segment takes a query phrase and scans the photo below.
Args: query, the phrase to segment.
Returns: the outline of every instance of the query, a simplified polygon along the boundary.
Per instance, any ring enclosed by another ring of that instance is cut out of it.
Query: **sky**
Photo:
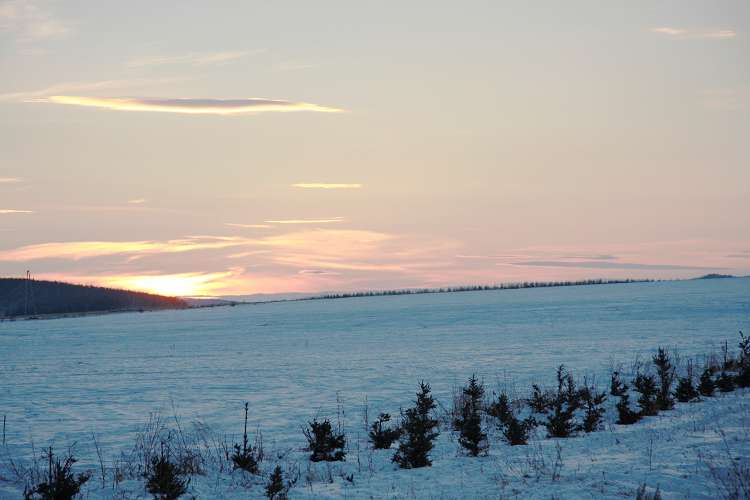
[[[24,275],[178,295],[200,296],[430,287],[520,281],[601,278],[685,278],[709,273],[750,274],[750,1],[465,1],[358,2],[344,1],[111,2],[0,0],[0,277]]]

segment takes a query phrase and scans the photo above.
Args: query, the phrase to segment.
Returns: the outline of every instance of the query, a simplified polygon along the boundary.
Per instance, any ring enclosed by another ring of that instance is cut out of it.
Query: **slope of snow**
[[[250,401],[252,428],[261,427],[268,455],[285,455],[278,462],[301,473],[291,496],[403,498],[516,497],[522,498],[631,497],[640,482],[660,486],[668,498],[715,498],[706,468],[697,460],[700,448],[719,455],[724,444],[714,430],[723,428],[731,449],[747,463],[749,399],[745,392],[685,406],[631,427],[614,426],[610,410],[607,431],[569,440],[538,440],[526,447],[508,447],[495,435],[489,457],[460,457],[456,439],[445,429],[434,454],[434,468],[410,471],[395,470],[388,452],[373,452],[367,447],[361,412],[366,397],[371,419],[383,410],[394,414],[411,404],[418,380],[430,381],[437,399],[448,407],[452,390],[474,372],[486,382],[489,393],[502,387],[525,396],[531,383],[551,384],[557,364],[564,363],[578,376],[593,377],[605,387],[611,365],[622,362],[627,370],[637,356],[646,360],[657,346],[676,347],[684,358],[718,350],[725,338],[735,345],[737,329],[750,330],[750,279],[740,279],[366,298],[272,304],[0,324],[0,411],[7,416],[7,454],[28,460],[32,440],[38,448],[52,442],[60,450],[76,442],[77,470],[98,467],[91,436],[94,432],[107,460],[132,448],[136,433],[155,410],[170,418],[177,413],[186,428],[197,419],[235,440],[242,429],[242,402]],[[350,443],[346,464],[309,464],[300,427],[314,416],[336,418],[337,396],[343,408]],[[248,491],[240,474],[209,474],[191,479],[191,490],[201,498],[262,496],[262,478]],[[94,478],[87,487],[90,497],[144,496],[142,482],[126,480],[117,491],[98,489]],[[0,497],[16,495],[20,485],[0,482]],[[560,442],[561,470],[555,481],[556,442]],[[263,466],[271,469],[277,460],[267,460]],[[342,477],[354,473],[353,484]]]

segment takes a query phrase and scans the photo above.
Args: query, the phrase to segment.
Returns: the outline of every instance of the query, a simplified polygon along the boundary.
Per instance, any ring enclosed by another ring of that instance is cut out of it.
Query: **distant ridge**
[[[15,278],[0,278],[0,318],[10,318],[22,316],[32,317],[103,312],[173,309],[181,309],[189,307],[185,301],[179,298],[162,296],[148,293],[66,283],[62,282]]]
[[[693,279],[720,279],[735,278],[735,276],[726,274],[710,273]]]
[[[433,288],[414,288],[337,293],[333,292],[301,297],[291,297],[274,299],[272,295],[268,296],[267,300],[247,300],[253,297],[232,296],[231,298],[236,301],[235,304],[259,304],[277,302],[288,302],[366,297],[428,294],[485,291],[498,290],[515,290],[519,289],[576,286],[583,286],[636,283],[648,283],[658,281],[653,279],[626,279],[618,280],[596,279],[573,281],[530,281],[484,285],[457,286]]]

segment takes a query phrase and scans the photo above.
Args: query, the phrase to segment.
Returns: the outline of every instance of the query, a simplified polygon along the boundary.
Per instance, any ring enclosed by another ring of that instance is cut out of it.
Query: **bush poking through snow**
[[[260,457],[249,443],[248,440],[247,428],[248,412],[248,404],[246,401],[245,406],[245,411],[243,441],[242,446],[236,443],[234,445],[234,452],[231,457],[235,469],[240,469],[253,474],[257,474],[258,470],[258,462],[260,461]]]
[[[640,395],[637,402],[640,408],[640,416],[654,416],[658,414],[657,396],[658,392],[655,379],[653,375],[638,374],[633,382],[635,390],[640,393]]]
[[[311,451],[310,460],[314,462],[324,461],[328,462],[344,460],[346,453],[344,449],[346,445],[346,438],[344,434],[338,431],[334,433],[330,422],[327,418],[323,422],[319,422],[315,419],[309,423],[309,428],[302,430],[309,444],[308,450]]]
[[[54,456],[53,449],[51,446],[45,452],[47,463],[47,480],[41,482],[32,488],[27,488],[24,493],[24,500],[71,500],[79,493],[81,486],[89,480],[91,475],[88,471],[75,476],[72,472],[72,467],[77,460],[70,454],[61,462],[59,458]]]
[[[477,381],[476,376],[472,375],[467,386],[463,388],[463,407],[461,410],[461,415],[455,422],[456,426],[460,432],[459,442],[464,449],[472,456],[476,456],[487,451],[489,445],[486,434],[482,429],[482,422],[481,415],[484,392],[484,387],[482,383]]]
[[[540,387],[535,383],[532,387],[532,394],[528,401],[529,404],[533,411],[537,413],[545,413],[551,408],[552,402],[552,398],[549,394],[542,391]]]
[[[672,397],[672,386],[675,376],[675,369],[665,349],[659,347],[657,354],[653,356],[652,360],[656,367],[659,380],[659,387],[656,402],[659,410],[671,410],[674,406],[674,400]]]
[[[735,378],[735,382],[738,387],[746,388],[750,386],[750,336],[746,337],[741,330],[739,333],[740,339],[738,346],[740,350],[739,365],[738,369],[739,373]]]
[[[611,376],[610,395],[617,396],[622,396],[627,393],[628,386],[620,381],[620,375],[618,371],[614,371]]]
[[[587,433],[596,431],[600,429],[603,417],[606,410],[603,405],[607,398],[606,392],[597,393],[594,387],[590,388],[586,387],[581,392],[581,398],[585,411],[583,421],[581,428]]]
[[[734,377],[730,374],[723,370],[716,381],[716,386],[720,392],[730,392],[734,390],[735,386],[734,381]]]
[[[282,470],[280,466],[277,464],[273,471],[269,477],[269,481],[266,485],[265,493],[268,498],[274,500],[286,500],[288,488],[284,483]]]
[[[706,368],[701,375],[698,388],[700,395],[707,397],[713,397],[715,390],[715,384],[712,377],[712,373],[710,368]]]
[[[626,389],[625,391],[620,397],[620,401],[615,405],[618,412],[618,419],[616,423],[623,425],[631,425],[639,421],[641,417],[638,412],[633,411],[630,407],[629,402],[629,395]]]
[[[387,413],[381,413],[371,426],[371,430],[369,432],[369,437],[374,449],[389,449],[393,443],[400,437],[402,431],[398,426],[390,428],[386,424],[391,421],[391,416]]]
[[[515,415],[511,414],[504,426],[502,430],[504,437],[510,446],[526,445],[528,441],[529,435],[532,429],[537,425],[536,420],[532,417],[528,417],[523,420],[519,420]]]
[[[685,377],[679,377],[677,387],[675,391],[675,396],[679,402],[689,402],[694,400],[699,397],[699,393],[695,388],[693,384],[692,379],[689,375]]]
[[[658,485],[654,493],[648,493],[645,482],[637,490],[635,500],[661,500],[662,498],[660,490]]]
[[[574,434],[578,427],[575,423],[574,418],[576,410],[580,408],[580,394],[575,390],[575,386],[571,375],[566,373],[564,365],[560,365],[557,370],[557,376],[558,388],[556,396],[552,402],[549,416],[545,425],[547,429],[549,437],[568,437]]]
[[[147,475],[146,489],[150,493],[158,500],[175,500],[186,492],[189,479],[186,481],[182,479],[179,469],[176,464],[170,460],[170,450],[168,445],[162,442],[161,447],[160,454],[152,458],[151,470]]]
[[[509,419],[513,417],[513,413],[508,396],[505,392],[502,392],[498,397],[497,401],[493,402],[487,409],[487,414],[499,420],[498,428],[508,423]]]
[[[746,361],[742,366],[741,364],[740,370],[738,374],[735,378],[735,382],[738,387],[746,388],[750,387],[750,361]]]
[[[420,392],[418,393],[415,407],[402,411],[402,434],[399,441],[399,447],[392,460],[402,468],[409,469],[430,466],[429,454],[433,447],[433,442],[439,434],[436,430],[438,423],[431,414],[435,407],[435,402],[431,395],[431,390],[428,384],[420,382]]]

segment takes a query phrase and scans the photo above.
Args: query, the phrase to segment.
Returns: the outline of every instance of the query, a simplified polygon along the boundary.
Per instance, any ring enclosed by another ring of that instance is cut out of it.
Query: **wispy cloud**
[[[0,209],[0,214],[30,214],[35,212],[28,210],[8,209]]]
[[[677,28],[667,27],[658,27],[650,29],[652,32],[666,35],[673,36],[681,35],[687,33],[687,30]]]
[[[657,34],[673,38],[686,39],[728,39],[735,38],[738,34],[733,30],[729,29],[725,29],[709,31],[697,31],[666,26],[660,27],[652,28],[650,31]]]
[[[272,224],[315,224],[336,223],[345,221],[343,217],[334,217],[336,218],[322,219],[297,219],[275,220],[268,220],[264,222]]]
[[[129,204],[137,205],[142,204],[144,204],[147,200],[143,198],[138,198],[136,199],[132,199],[127,202]]]
[[[34,102],[43,102],[101,108],[124,111],[142,111],[193,114],[205,114],[226,115],[247,113],[307,111],[333,113],[343,111],[339,109],[308,103],[260,98],[228,99],[207,99],[187,98],[165,99],[127,98],[106,98],[75,96],[50,96],[50,97],[35,99]]]
[[[527,261],[513,263],[513,265],[520,266],[547,267],[560,267],[577,268],[600,269],[619,269],[642,270],[681,270],[690,271],[688,270],[700,271],[719,270],[724,268],[718,267],[707,267],[683,265],[665,264],[655,264],[624,262],[596,261]]]
[[[134,79],[106,80],[90,82],[66,82],[49,86],[44,88],[33,90],[22,90],[0,94],[0,101],[25,101],[37,98],[69,93],[78,92],[146,87],[156,85],[169,84],[186,80],[186,78],[178,77],[170,78],[146,79]]]
[[[272,225],[268,224],[253,224],[231,223],[224,223],[224,225],[231,227],[243,228],[256,229],[262,229],[274,227]]]
[[[362,184],[356,183],[344,184],[346,183],[297,183],[292,185],[292,187],[310,189],[358,189],[362,187]]]
[[[4,184],[19,183],[23,181],[23,179],[15,177],[0,177],[0,184]]]
[[[225,63],[243,58],[251,54],[256,54],[264,52],[263,48],[255,51],[231,51],[209,52],[197,52],[177,55],[157,56],[148,56],[136,58],[130,60],[125,64],[130,67],[142,67],[164,65],[183,64],[199,66]]]
[[[122,254],[142,255],[166,253],[180,253],[198,250],[227,248],[243,244],[245,240],[226,237],[221,238],[191,238],[178,240],[158,241],[91,241],[55,242],[29,245],[10,250],[0,251],[0,260],[9,261],[27,261],[43,259],[63,259],[76,260],[88,258]]]
[[[38,2],[30,0],[11,0],[0,3],[0,31],[12,34],[18,42],[27,43],[63,36],[70,32],[70,26],[58,19],[49,11],[41,7]]]

